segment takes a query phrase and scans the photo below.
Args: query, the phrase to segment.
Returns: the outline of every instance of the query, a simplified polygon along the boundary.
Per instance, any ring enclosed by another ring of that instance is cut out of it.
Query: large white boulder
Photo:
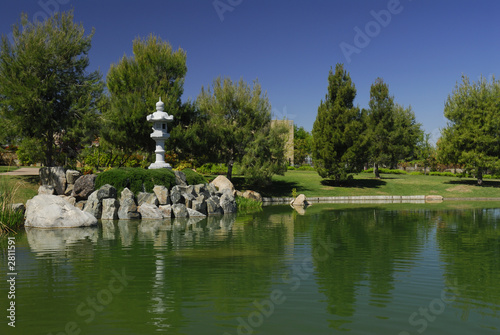
[[[79,209],[69,203],[60,197],[53,195],[38,195],[27,202],[25,226],[27,227],[50,228],[70,228],[77,227],[92,226],[97,224],[97,220],[94,216]]]

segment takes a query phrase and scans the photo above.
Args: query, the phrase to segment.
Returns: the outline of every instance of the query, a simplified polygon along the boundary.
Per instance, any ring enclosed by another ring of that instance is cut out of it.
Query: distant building
[[[294,129],[293,120],[271,120],[271,126],[277,125],[277,124],[281,125],[285,125],[289,130],[288,134],[286,135],[285,150],[285,157],[287,158],[289,165],[293,166],[294,164]]]

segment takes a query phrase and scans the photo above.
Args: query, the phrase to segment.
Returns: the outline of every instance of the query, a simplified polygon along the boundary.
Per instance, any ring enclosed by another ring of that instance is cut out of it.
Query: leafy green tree
[[[202,126],[206,135],[211,138],[214,144],[206,149],[211,155],[214,162],[226,164],[228,168],[227,177],[231,180],[233,166],[236,162],[242,164],[242,172],[253,181],[262,182],[269,181],[272,174],[283,174],[286,168],[286,160],[284,156],[285,130],[282,126],[271,127],[271,108],[267,96],[263,91],[259,83],[255,81],[251,89],[241,78],[239,82],[232,82],[231,79],[218,77],[208,89],[202,88],[201,92],[196,101],[197,107],[203,116]]]
[[[306,157],[312,155],[312,137],[311,133],[307,132],[303,127],[299,127],[294,123],[294,157],[295,163],[300,164],[304,164]]]
[[[422,132],[418,141],[416,151],[416,159],[419,163],[423,165],[424,169],[424,174],[427,174],[427,167],[431,166],[433,162],[433,158],[436,154],[436,149],[430,141],[430,134]]]
[[[496,170],[500,168],[500,140],[498,135],[500,131],[500,115],[497,110],[500,103],[500,83],[494,79],[490,82],[483,78],[476,82],[471,82],[466,76],[462,76],[462,83],[457,85],[453,91],[448,97],[445,104],[444,115],[449,121],[446,128],[442,130],[441,138],[438,148],[440,159],[445,163],[452,163],[461,165],[470,173],[475,174],[479,186],[483,184],[483,174],[487,169]]]
[[[415,115],[411,107],[406,108],[396,103],[393,110],[394,116],[394,128],[390,137],[389,150],[391,157],[390,163],[392,168],[396,168],[398,162],[402,160],[405,161],[413,160],[416,156],[418,147],[417,146],[424,133],[421,127],[421,124],[417,122]]]
[[[395,107],[393,97],[389,95],[389,89],[387,84],[385,84],[381,78],[377,78],[375,82],[371,85],[369,107],[365,120],[367,128],[366,137],[369,141],[369,145],[370,159],[374,165],[374,174],[376,178],[380,178],[379,169],[379,165],[384,164],[390,164],[393,156],[391,153],[391,140],[395,127],[394,107]]]
[[[175,121],[182,111],[181,96],[183,92],[184,78],[187,72],[185,51],[181,49],[174,51],[171,45],[154,35],[150,35],[147,39],[136,38],[133,42],[133,57],[124,56],[117,64],[112,65],[107,76],[107,84],[110,95],[110,106],[103,115],[104,127],[102,134],[103,139],[128,156],[137,151],[144,150],[150,152],[154,151],[155,142],[150,138],[151,126],[145,117],[155,111],[155,105],[160,96],[165,105],[165,111],[174,116]]]
[[[321,178],[331,178],[338,182],[348,179],[349,174],[361,171],[364,158],[362,151],[362,140],[359,135],[363,132],[362,116],[359,108],[353,106],[353,102],[356,95],[356,90],[349,74],[344,69],[343,64],[337,64],[334,73],[331,69],[328,78],[328,88],[325,100],[321,101],[312,131],[313,139],[313,153],[315,166]]]
[[[43,144],[45,166],[53,166],[56,149],[66,154],[69,150],[76,151],[91,137],[96,125],[98,112],[97,108],[102,92],[103,86],[99,72],[86,73],[89,62],[89,53],[93,32],[86,36],[83,26],[73,22],[73,12],[57,13],[43,22],[29,22],[26,14],[22,14],[20,23],[13,26],[13,42],[3,35],[0,50],[0,112],[3,118],[8,119],[18,135],[18,140],[27,139],[35,139]]]

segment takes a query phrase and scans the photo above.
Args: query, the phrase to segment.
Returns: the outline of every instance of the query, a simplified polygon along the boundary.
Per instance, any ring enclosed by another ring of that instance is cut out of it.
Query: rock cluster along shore
[[[47,228],[89,226],[97,224],[98,219],[106,220],[123,219],[159,219],[201,217],[232,213],[236,213],[237,207],[234,196],[236,192],[233,185],[227,178],[220,176],[208,184],[186,185],[184,173],[176,171],[177,184],[169,190],[166,186],[155,185],[152,192],[141,192],[136,195],[126,187],[119,196],[116,188],[108,184],[95,191],[95,175],[82,175],[76,170],[65,170],[59,167],[41,168],[40,173],[42,185],[39,189],[39,194],[27,202],[25,226]]]

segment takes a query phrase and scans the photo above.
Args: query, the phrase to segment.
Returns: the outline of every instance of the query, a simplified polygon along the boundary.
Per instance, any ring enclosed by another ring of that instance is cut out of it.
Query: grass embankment
[[[0,173],[2,173],[14,171],[19,169],[19,167],[15,166],[0,166]]]
[[[39,176],[0,176],[0,233],[3,231],[16,231],[24,222],[24,216],[22,212],[14,211],[11,206],[16,203],[27,203],[25,202],[37,194],[39,183]]]
[[[374,179],[373,174],[363,173],[355,175],[354,179],[339,186],[332,186],[330,182],[326,182],[314,171],[297,171],[291,170],[286,172],[284,176],[274,176],[272,185],[259,190],[263,196],[282,197],[290,197],[295,187],[297,194],[302,193],[309,197],[346,196],[391,195],[440,195],[446,198],[493,198],[500,197],[500,180],[489,179],[484,181],[482,186],[476,186],[477,179],[439,176],[395,174],[382,174],[380,179]],[[236,178],[236,187],[242,183],[242,179]]]

